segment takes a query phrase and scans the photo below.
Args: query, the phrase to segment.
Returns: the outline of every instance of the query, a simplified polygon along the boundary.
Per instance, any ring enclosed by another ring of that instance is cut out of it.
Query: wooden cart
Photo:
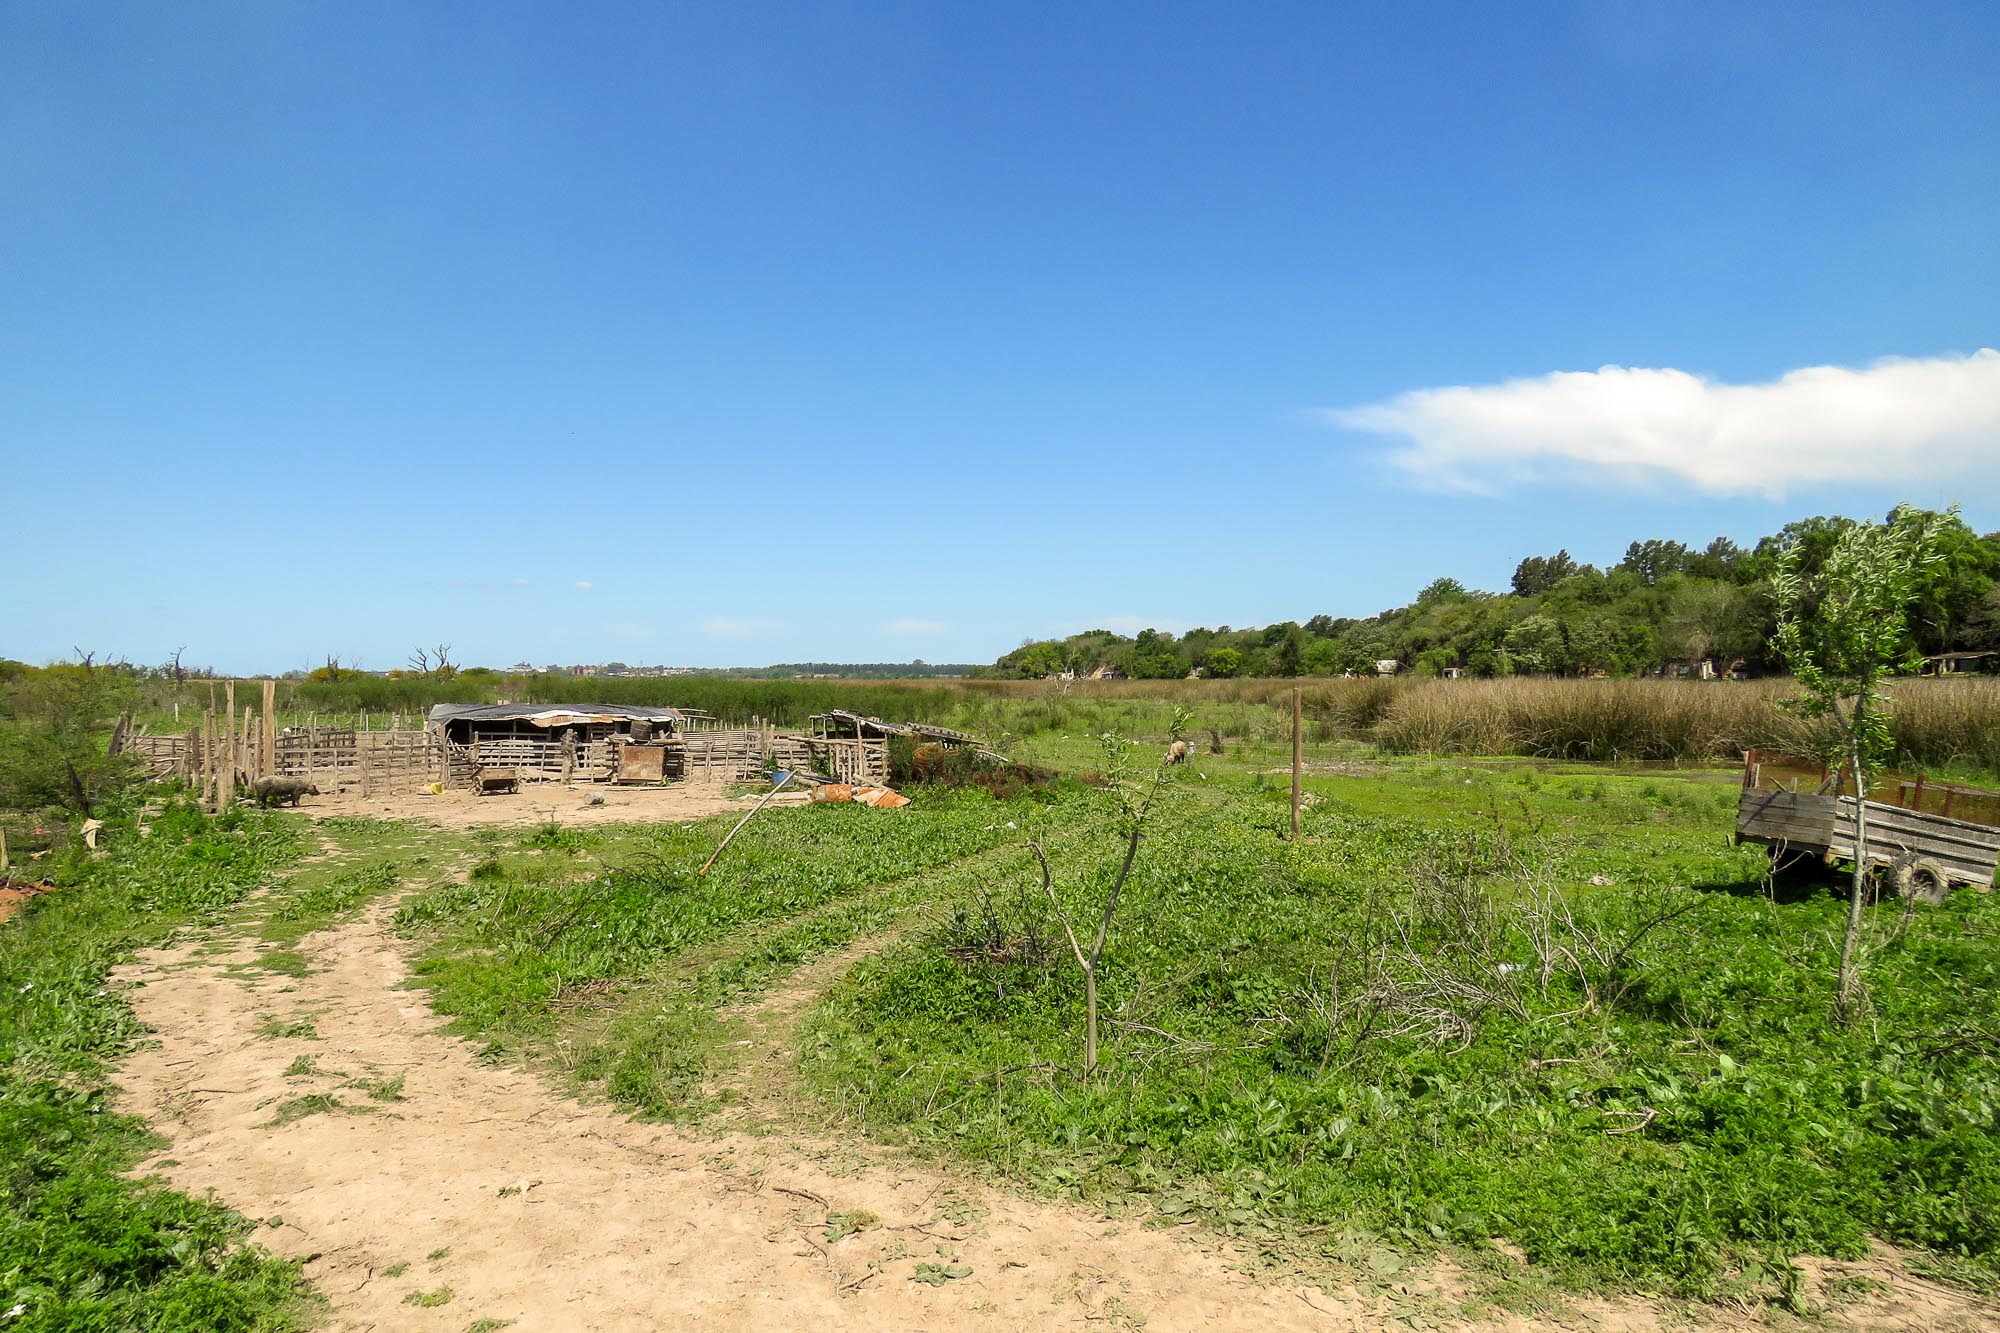
[[[1922,774],[1887,773],[1871,786],[1865,803],[1869,864],[1895,894],[1937,904],[1958,883],[1991,888],[2000,858],[2000,793],[1928,781]],[[1735,839],[1768,847],[1775,863],[1790,863],[1810,856],[1828,864],[1856,859],[1856,829],[1861,802],[1849,771],[1832,772],[1822,763],[1754,749],[1746,754]]]

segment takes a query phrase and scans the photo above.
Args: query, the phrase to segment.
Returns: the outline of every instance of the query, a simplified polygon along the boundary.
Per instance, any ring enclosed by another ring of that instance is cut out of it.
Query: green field
[[[689,878],[713,827],[558,835],[494,850],[468,883],[408,899],[398,921],[425,944],[432,1001],[498,1057],[532,1061],[649,1115],[859,1130],[1114,1211],[1203,1223],[1304,1263],[1451,1249],[1493,1275],[1494,1293],[1547,1286],[1790,1299],[1795,1254],[1856,1255],[1870,1234],[1916,1249],[1926,1271],[1991,1285],[2000,1226],[2000,1083],[1993,1066],[2000,910],[1992,896],[1962,891],[1942,910],[1875,909],[1866,1021],[1846,1028],[1832,1022],[1832,967],[1843,903],[1825,883],[1767,883],[1761,853],[1727,846],[1735,784],[1727,771],[1625,772],[1487,763],[1352,764],[1309,780],[1303,840],[1288,843],[1285,781],[1252,761],[1198,763],[1145,843],[1102,968],[1108,1054],[1096,1078],[1080,1076],[1081,980],[1025,844],[1043,839],[1069,912],[1090,919],[1122,851],[1105,792],[1073,782],[999,802],[973,791],[924,791],[901,813],[834,807],[775,811],[753,824],[708,882]],[[808,962],[859,940],[794,1030],[795,1079],[745,1099],[741,1049],[760,1021],[741,1004]],[[1521,1272],[1489,1247],[1497,1237],[1528,1258]]]
[[[154,1311],[200,1309],[208,1327],[281,1328],[305,1316],[292,1267],[263,1258],[242,1218],[116,1175],[144,1146],[137,1125],[104,1113],[103,1070],[138,1035],[105,974],[132,951],[224,913],[254,911],[276,967],[301,936],[391,894],[432,1003],[487,1053],[647,1116],[773,1133],[864,1135],[1087,1208],[1233,1235],[1298,1271],[1394,1269],[1445,1252],[1474,1275],[1474,1301],[1534,1309],[1572,1289],[1800,1304],[1797,1255],[1855,1256],[1872,1235],[1906,1248],[1919,1272],[1985,1291],[2000,1285],[1999,899],[1962,889],[1941,909],[1872,908],[1865,1012],[1850,1026],[1831,1017],[1841,894],[1823,880],[1769,881],[1761,853],[1730,847],[1732,769],[1389,756],[1351,739],[1310,744],[1302,838],[1289,840],[1288,747],[1278,730],[1213,708],[1228,754],[1198,753],[1164,796],[1109,934],[1102,970],[1103,1067],[1082,1073],[1082,981],[1029,845],[1046,848],[1062,907],[1086,934],[1123,852],[1102,740],[1081,730],[1017,730],[1017,753],[1076,775],[996,798],[977,788],[911,787],[911,807],[782,806],[758,815],[705,879],[694,874],[728,823],[440,830],[349,818],[314,826],[342,859],[296,863],[300,814],[205,816],[173,804],[138,839],[129,809],[113,816],[102,859],[71,849],[55,893],[1,927],[0,1135],[15,1166],[0,1185],[0,1287],[50,1327],[123,1327]],[[1166,725],[1158,698],[1107,699],[1084,720]],[[1151,737],[1120,745],[1142,771],[1160,752]]]

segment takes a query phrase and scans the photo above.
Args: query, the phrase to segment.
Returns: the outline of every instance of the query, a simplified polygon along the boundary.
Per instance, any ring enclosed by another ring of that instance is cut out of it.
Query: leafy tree
[[[1686,563],[1684,572],[1706,579],[1737,581],[1738,571],[1746,555],[1742,548],[1726,537],[1717,537],[1698,555],[1691,556]]]
[[[316,668],[307,675],[306,680],[316,683],[334,683],[359,679],[363,673],[355,665],[343,665],[335,655],[329,654],[323,666]]]
[[[1557,672],[1563,670],[1567,659],[1567,647],[1561,623],[1551,616],[1538,613],[1524,618],[1508,631],[1504,640],[1505,653],[1518,670],[1529,672]]]
[[[1885,524],[1851,523],[1838,531],[1813,574],[1803,571],[1811,546],[1803,539],[1778,553],[1772,579],[1778,605],[1777,648],[1805,692],[1789,703],[1799,715],[1828,722],[1821,744],[1823,758],[1851,766],[1857,794],[1855,852],[1849,911],[1840,953],[1835,1009],[1844,1020],[1852,1016],[1860,988],[1859,944],[1869,869],[1866,805],[1869,777],[1886,758],[1891,746],[1884,681],[1912,657],[1905,612],[1925,574],[1941,561],[1940,542],[1945,526],[1957,516],[1898,509]]]
[[[1053,642],[1035,642],[1018,649],[1003,660],[1002,665],[1008,665],[1023,678],[1038,679],[1057,674],[1064,669],[1064,653],[1061,646]]]
[[[1290,678],[1302,675],[1303,669],[1304,634],[1296,624],[1289,626],[1289,631],[1278,644],[1271,656],[1272,666],[1278,676]]]
[[[129,753],[117,753],[111,742],[121,713],[131,705],[136,691],[129,676],[115,668],[85,664],[59,664],[21,677],[8,689],[6,710],[12,720],[0,723],[0,806],[25,810],[56,806],[89,818],[103,800],[137,780],[138,759]]]
[[[2000,650],[2000,585],[1996,585],[1985,594],[1980,603],[1967,614],[1963,628],[1962,641],[1967,649],[1977,651],[1989,651]]]
[[[1937,519],[1937,559],[1919,572],[1907,614],[1919,649],[1928,655],[1949,651],[1961,646],[1965,624],[2000,577],[2000,544],[1978,536],[1953,513],[1938,515],[1923,511],[1911,511],[1916,517]]]
[[[1417,608],[1426,608],[1441,602],[1464,600],[1468,595],[1466,588],[1457,580],[1447,577],[1441,577],[1428,584],[1419,594],[1415,604]]]
[[[1671,590],[1668,615],[1661,629],[1661,646],[1669,660],[1696,663],[1721,653],[1739,616],[1739,600],[1734,586],[1703,579],[1679,581]]]
[[[1616,568],[1636,574],[1645,584],[1652,585],[1671,575],[1686,572],[1693,555],[1686,546],[1679,542],[1650,540],[1630,543],[1624,558]]]
[[[1238,650],[1231,648],[1220,648],[1211,651],[1205,655],[1202,663],[1205,674],[1215,678],[1230,678],[1238,675],[1242,669],[1243,655]]]
[[[1561,581],[1578,571],[1579,566],[1564,548],[1552,557],[1527,557],[1520,562],[1512,578],[1512,587],[1515,594],[1521,596],[1533,596],[1548,591]]]
[[[1353,619],[1344,617],[1338,618],[1323,614],[1312,616],[1304,625],[1307,634],[1322,638],[1335,638],[1345,633],[1357,623]]]

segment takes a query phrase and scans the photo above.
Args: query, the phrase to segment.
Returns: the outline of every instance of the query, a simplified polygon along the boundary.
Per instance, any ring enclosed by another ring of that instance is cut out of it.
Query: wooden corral
[[[226,771],[244,783],[266,776],[304,777],[327,793],[358,787],[364,795],[431,786],[476,790],[481,770],[509,770],[518,782],[724,783],[758,780],[775,768],[854,785],[882,785],[889,777],[888,740],[908,736],[948,747],[968,746],[997,759],[977,738],[948,728],[893,722],[838,710],[812,717],[803,732],[784,732],[756,718],[749,727],[725,727],[698,710],[589,705],[437,706],[422,730],[310,725],[267,730],[261,713],[245,707],[238,726],[231,692],[230,726],[213,713],[187,735],[131,736],[126,748],[142,756],[153,776],[195,781],[211,799],[221,801]]]

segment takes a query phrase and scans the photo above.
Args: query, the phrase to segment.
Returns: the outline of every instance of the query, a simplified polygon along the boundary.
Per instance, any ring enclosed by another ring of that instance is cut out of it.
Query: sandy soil
[[[314,970],[300,978],[254,969],[260,941],[227,933],[147,955],[119,976],[158,1043],[135,1054],[120,1076],[126,1106],[151,1118],[170,1146],[141,1168],[195,1194],[208,1190],[267,1225],[260,1238],[276,1252],[306,1258],[306,1272],[331,1301],[333,1329],[464,1330],[476,1320],[512,1320],[520,1330],[693,1328],[830,1329],[1044,1329],[1082,1325],[1184,1329],[1360,1329],[1453,1326],[1438,1295],[1454,1286],[1448,1271],[1338,1292],[1244,1275],[1251,1259],[1186,1230],[1166,1232],[999,1193],[901,1161],[885,1150],[734,1133],[693,1134],[641,1123],[555,1094],[530,1074],[479,1062],[471,1045],[447,1035],[408,979],[402,945],[386,930],[386,903],[362,920],[308,938],[299,946]],[[1992,1328],[1992,1311],[1899,1282],[1860,1327],[1944,1330]],[[758,1008],[759,1037],[773,1040],[845,958],[811,967]],[[1572,1310],[1562,1327],[1656,1329],[1663,1323],[1650,1307],[1593,1303]],[[398,1079],[399,1100],[374,1100],[362,1082]],[[1893,1262],[1872,1275],[1894,1282]]]
[[[357,786],[338,793],[305,797],[299,809],[316,819],[337,816],[426,820],[452,830],[484,825],[534,825],[556,815],[567,828],[594,824],[693,820],[743,807],[725,787],[690,785],[662,787],[620,787],[603,784],[561,783],[525,783],[518,794],[476,796],[466,791],[449,791],[437,796],[419,791],[379,793],[364,798]],[[592,794],[604,797],[601,805],[588,804]]]
[[[0,921],[4,921],[28,901],[39,894],[53,891],[53,885],[9,880],[0,883]]]

